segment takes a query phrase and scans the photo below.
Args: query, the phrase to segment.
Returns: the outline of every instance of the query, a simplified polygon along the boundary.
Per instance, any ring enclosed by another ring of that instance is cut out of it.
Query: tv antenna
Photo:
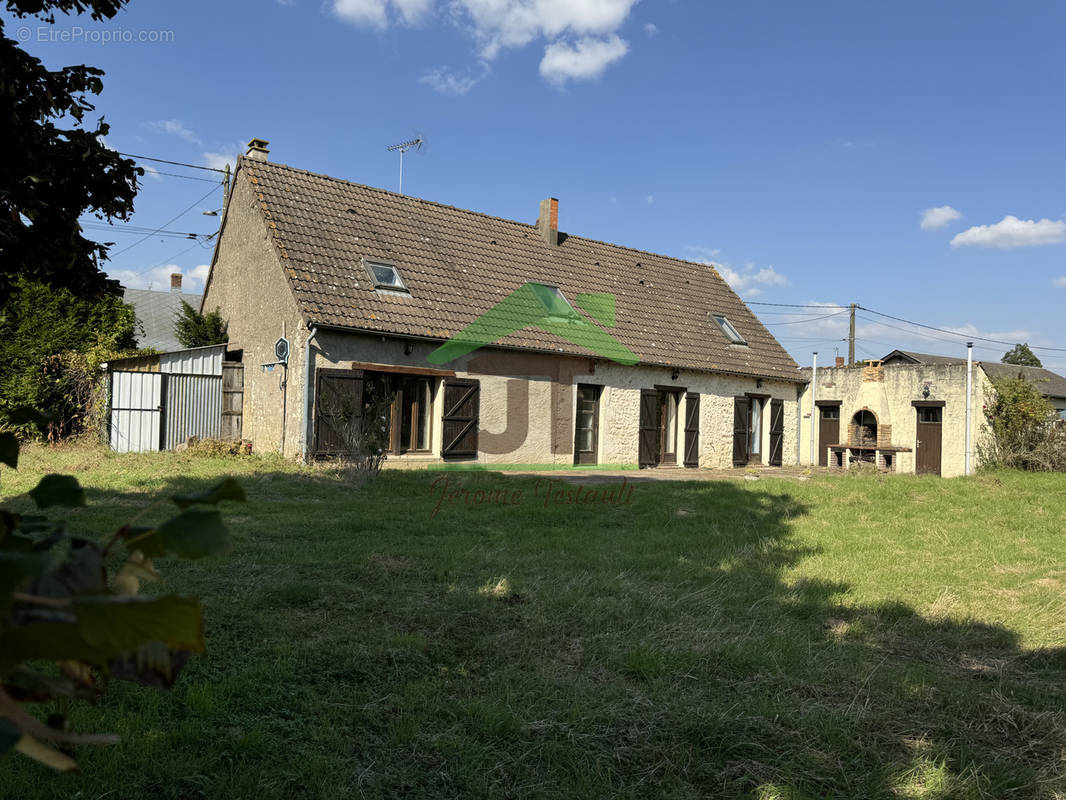
[[[386,147],[388,151],[398,151],[400,156],[400,169],[399,194],[403,194],[403,157],[406,152],[410,150],[420,150],[425,142],[421,136],[417,136],[416,138],[397,144]]]

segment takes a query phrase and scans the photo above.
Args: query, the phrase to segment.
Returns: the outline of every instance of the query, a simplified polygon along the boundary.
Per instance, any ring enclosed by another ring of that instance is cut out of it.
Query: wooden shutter
[[[639,416],[639,443],[638,464],[642,467],[648,467],[657,465],[659,457],[658,391],[652,390],[641,390]]]
[[[772,399],[770,406],[770,442],[769,465],[774,466],[781,466],[783,462],[783,401],[779,399]]]
[[[444,380],[444,406],[442,440],[442,458],[451,459],[476,457],[478,452],[479,410],[480,381],[470,379],[448,378]]]
[[[361,432],[364,375],[361,370],[318,369],[316,373],[314,428],[314,455],[319,456],[350,455],[358,449]]]
[[[748,445],[749,429],[750,400],[746,397],[734,397],[734,406],[733,447],[733,465],[736,467],[747,466],[749,455]]]
[[[688,393],[686,397],[685,428],[684,467],[697,468],[699,464],[699,441],[700,395],[696,393]]]

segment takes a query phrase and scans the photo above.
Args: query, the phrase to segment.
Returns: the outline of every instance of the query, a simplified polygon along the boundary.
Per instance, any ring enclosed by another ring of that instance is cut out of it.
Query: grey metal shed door
[[[118,452],[140,452],[160,450],[161,438],[162,374],[146,372],[112,372],[111,377],[110,441],[112,449]]]

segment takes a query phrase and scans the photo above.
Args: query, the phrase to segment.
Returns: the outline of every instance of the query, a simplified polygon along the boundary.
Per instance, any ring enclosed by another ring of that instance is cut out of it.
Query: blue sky
[[[98,107],[112,126],[109,143],[121,151],[200,164],[231,163],[251,136],[271,140],[271,160],[395,190],[398,162],[385,146],[421,134],[428,147],[406,159],[405,191],[433,200],[532,223],[541,197],[560,197],[560,226],[569,232],[694,260],[715,262],[744,299],[762,302],[863,305],[892,315],[979,336],[1066,348],[1066,77],[1061,45],[1066,9],[1062,2],[716,2],[669,0],[319,0],[158,3],[138,0],[102,27],[86,19],[60,18],[52,31],[5,16],[9,33],[29,37],[25,47],[52,66],[90,62],[108,72]],[[165,288],[166,274],[179,268],[194,289],[211,252],[193,242],[116,232],[112,273],[133,284]],[[154,229],[191,206],[168,230],[211,233],[219,220],[199,213],[221,206],[221,191],[202,181],[149,174],[131,224]],[[845,351],[846,314],[754,306],[800,362]],[[935,335],[859,312],[859,355],[879,356],[895,347],[961,354],[963,337]],[[1066,352],[1041,351],[1045,363],[1066,372]],[[155,164],[157,170],[204,178],[213,174]],[[1005,348],[991,343],[976,357],[997,360]],[[99,31],[132,40],[100,42]]]

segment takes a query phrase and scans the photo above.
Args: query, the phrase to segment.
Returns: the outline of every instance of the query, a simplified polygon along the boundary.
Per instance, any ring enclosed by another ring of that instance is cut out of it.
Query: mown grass
[[[1066,660],[1064,620],[1066,477],[1001,473],[950,481],[900,476],[658,483],[634,473],[631,505],[543,504],[545,480],[492,473],[388,472],[358,491],[329,471],[304,471],[280,461],[37,449],[26,453],[20,473],[3,472],[0,489],[7,497],[27,490],[44,471],[74,471],[89,488],[90,507],[72,520],[102,533],[158,496],[236,474],[248,489],[249,503],[226,510],[238,543],[234,554],[208,562],[166,564],[167,589],[201,594],[207,609],[208,654],[192,661],[171,693],[120,684],[104,704],[75,713],[77,729],[119,731],[122,745],[79,751],[81,776],[55,776],[24,760],[0,761],[0,796],[15,798],[665,797],[853,798],[1066,797]],[[503,505],[440,504],[433,482],[446,479],[499,496],[521,491],[518,503]],[[615,479],[585,474],[598,488]]]

